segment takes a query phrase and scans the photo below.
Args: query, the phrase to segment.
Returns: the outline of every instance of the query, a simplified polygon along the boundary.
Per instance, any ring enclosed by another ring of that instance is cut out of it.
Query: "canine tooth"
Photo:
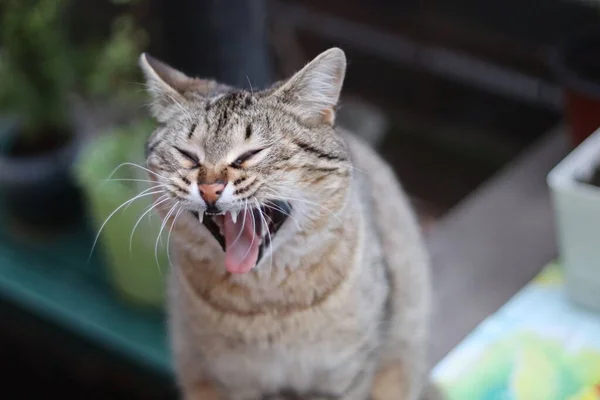
[[[231,213],[230,211],[231,217],[231,218],[234,224],[238,221],[237,220],[238,212],[236,211],[232,211]]]
[[[202,223],[203,221],[204,213],[203,211],[199,211],[198,215],[199,217],[199,222]]]

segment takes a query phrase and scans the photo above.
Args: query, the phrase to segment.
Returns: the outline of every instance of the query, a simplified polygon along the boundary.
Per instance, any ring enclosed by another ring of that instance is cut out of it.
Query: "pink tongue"
[[[230,213],[226,213],[224,217],[224,228],[226,249],[225,260],[225,264],[226,268],[229,272],[239,274],[246,273],[252,269],[256,264],[258,257],[259,239],[255,234],[255,230],[252,216],[250,212],[240,212],[236,223],[233,222]]]

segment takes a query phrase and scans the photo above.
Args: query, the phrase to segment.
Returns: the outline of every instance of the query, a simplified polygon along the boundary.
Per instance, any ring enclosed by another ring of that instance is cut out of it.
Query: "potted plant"
[[[0,125],[0,188],[7,218],[23,227],[46,228],[55,228],[69,226],[80,217],[80,197],[76,188],[69,176],[69,168],[77,150],[77,137],[69,117],[68,96],[74,77],[69,50],[62,34],[60,12],[64,2],[60,0],[42,0],[34,2],[18,0],[5,0],[0,15],[1,44],[0,53],[0,74],[2,81],[0,88],[0,109],[3,115]]]
[[[77,8],[78,3],[67,0],[5,0],[0,11],[0,75],[3,81],[0,90],[0,192],[6,215],[20,227],[34,228],[38,231],[73,226],[81,217],[81,195],[70,172],[82,140],[87,140],[98,132],[138,118],[141,113],[139,107],[142,91],[132,85],[135,80],[139,81],[136,60],[146,41],[145,32],[137,28],[133,17],[127,8],[112,21],[109,37],[86,31],[85,27],[74,33],[69,22],[76,21],[82,10]],[[113,0],[117,7],[128,7],[133,1]]]
[[[77,83],[77,88],[76,92],[78,100],[75,104],[81,112],[77,112],[75,116],[83,116],[78,121],[78,125],[83,127],[83,131],[92,137],[94,133],[109,131],[112,126],[127,125],[133,121],[145,118],[145,114],[140,106],[148,100],[143,86],[135,83],[142,81],[137,64],[137,58],[140,52],[144,51],[147,43],[147,33],[136,24],[136,20],[130,11],[129,4],[133,0],[129,0],[122,7],[126,7],[124,12],[115,16],[109,25],[111,29],[108,38],[101,38],[94,43],[89,42],[77,49],[76,62],[80,79]],[[126,0],[112,0],[113,2],[124,3]]]
[[[566,289],[569,295],[575,302],[600,311],[600,128],[578,146],[549,173],[548,182],[551,192],[556,221],[558,245],[561,262],[564,268]]]

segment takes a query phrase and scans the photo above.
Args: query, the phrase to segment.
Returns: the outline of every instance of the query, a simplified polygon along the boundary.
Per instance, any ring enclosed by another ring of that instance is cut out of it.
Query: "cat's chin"
[[[289,203],[282,201],[270,201],[268,206],[237,211],[228,211],[219,214],[206,212],[191,211],[194,216],[212,235],[226,254],[226,269],[232,273],[246,273],[255,267],[271,244],[273,239],[289,216],[292,210]]]

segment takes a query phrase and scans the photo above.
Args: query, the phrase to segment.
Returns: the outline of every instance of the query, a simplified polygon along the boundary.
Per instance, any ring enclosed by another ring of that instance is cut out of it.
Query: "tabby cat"
[[[268,400],[293,399],[401,400],[426,398],[426,348],[430,299],[428,260],[414,215],[390,167],[362,142],[335,126],[335,113],[347,66],[344,51],[334,47],[320,55],[289,79],[262,91],[243,91],[209,80],[191,78],[144,53],[139,60],[152,96],[151,112],[158,124],[147,143],[147,165],[161,193],[159,212],[172,235],[170,250],[172,265],[169,288],[169,328],[178,381],[185,400]]]

